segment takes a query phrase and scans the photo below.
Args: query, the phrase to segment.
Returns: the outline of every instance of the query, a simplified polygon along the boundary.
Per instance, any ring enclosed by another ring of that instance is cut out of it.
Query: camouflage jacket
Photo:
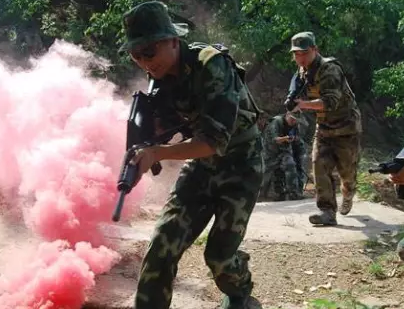
[[[325,58],[318,54],[317,56],[306,72],[303,68],[299,68],[299,75],[308,85],[306,94],[309,100],[320,99],[324,102],[324,111],[316,112],[317,120],[317,127],[316,131],[323,136],[330,137],[356,134],[362,132],[361,119],[361,115],[353,93],[347,81],[341,66],[334,58]]]
[[[242,81],[238,73],[234,62],[230,57],[214,48],[192,48],[181,40],[180,59],[180,76],[168,76],[161,80],[155,80],[155,87],[163,91],[164,101],[178,115],[189,124],[193,137],[205,141],[216,150],[216,154],[211,158],[201,159],[210,162],[219,157],[227,156],[234,153],[244,156],[255,154],[262,149],[258,128],[256,124],[259,113],[246,85]]]
[[[285,114],[273,117],[274,118],[270,119],[270,123],[266,126],[263,132],[264,150],[264,159],[269,160],[273,159],[274,160],[278,157],[286,153],[292,154],[292,146],[304,149],[304,142],[299,133],[300,129],[299,124],[293,127],[289,127],[285,119]],[[287,142],[279,144],[275,140],[277,137],[288,136],[288,135],[298,137],[292,142]]]

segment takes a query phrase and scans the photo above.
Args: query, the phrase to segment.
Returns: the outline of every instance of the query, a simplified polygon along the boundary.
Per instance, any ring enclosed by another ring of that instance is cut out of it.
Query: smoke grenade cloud
[[[34,249],[19,250],[17,254],[13,254],[13,263],[20,262],[19,268],[7,267],[0,277],[0,309],[29,308],[47,309],[54,308],[79,309],[85,299],[85,292],[94,285],[94,275],[108,271],[119,259],[118,253],[104,246],[107,242],[99,228],[100,223],[111,221],[111,215],[117,199],[116,182],[125,146],[126,122],[129,106],[114,96],[114,85],[106,80],[90,78],[86,71],[89,64],[94,65],[94,57],[76,46],[57,40],[47,54],[33,62],[33,68],[28,71],[12,71],[0,62],[0,192],[8,199],[1,205],[3,214],[6,210],[4,204],[11,204],[12,209],[18,208],[27,227],[44,242]],[[132,191],[126,203],[124,218],[132,215],[139,209],[136,205],[145,192],[145,179]],[[11,192],[18,191],[19,199],[11,200]],[[96,65],[105,65],[103,61],[97,60]]]

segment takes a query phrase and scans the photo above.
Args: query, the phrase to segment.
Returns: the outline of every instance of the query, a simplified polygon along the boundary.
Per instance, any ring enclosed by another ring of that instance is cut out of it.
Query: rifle
[[[297,105],[296,101],[294,100],[298,98],[302,95],[303,95],[306,90],[308,84],[307,81],[304,81],[300,78],[298,73],[296,72],[293,76],[290,83],[289,92],[287,97],[284,103],[284,105],[288,111],[292,111]]]
[[[368,172],[371,174],[375,173],[388,174],[394,174],[399,172],[404,166],[404,147],[393,160],[388,162],[379,163],[377,167],[369,169]],[[404,185],[395,185],[396,194],[399,199],[404,199]]]
[[[160,135],[156,135],[155,119],[159,117],[169,117],[169,115],[163,115],[169,111],[161,108],[164,104],[162,101],[166,99],[158,95],[154,90],[154,80],[150,79],[148,90],[146,95],[142,91],[138,91],[133,94],[133,100],[127,122],[127,129],[126,152],[124,156],[117,184],[117,190],[120,192],[118,201],[112,215],[112,220],[116,222],[120,220],[121,212],[123,207],[125,196],[131,192],[132,188],[136,186],[140,179],[138,172],[138,165],[134,165],[130,163],[131,159],[135,156],[137,151],[144,148],[159,144],[165,144],[169,142],[176,133],[181,133],[184,140],[192,135],[188,127],[188,123],[183,121],[179,125],[172,127]],[[160,162],[155,162],[151,168],[152,174],[155,176],[161,172],[162,168]],[[179,118],[174,116],[174,118],[178,121]],[[174,111],[170,110],[171,114]]]

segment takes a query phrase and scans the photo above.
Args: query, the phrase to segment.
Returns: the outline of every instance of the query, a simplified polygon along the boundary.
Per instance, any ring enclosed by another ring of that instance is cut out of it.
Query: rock
[[[330,277],[336,278],[337,276],[338,275],[334,272],[329,272],[328,271],[327,276]]]

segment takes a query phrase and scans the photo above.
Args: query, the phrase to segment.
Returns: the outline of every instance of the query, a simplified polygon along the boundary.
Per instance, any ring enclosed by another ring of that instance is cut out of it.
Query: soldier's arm
[[[203,68],[201,84],[195,86],[199,87],[199,94],[198,103],[200,101],[198,121],[194,130],[194,137],[182,143],[150,147],[154,152],[154,156],[158,162],[165,159],[176,160],[181,160],[206,157],[211,156],[215,154],[224,155],[232,133],[234,129],[238,111],[239,101],[239,93],[235,88],[236,82],[235,80],[236,76],[231,63],[222,55],[218,54],[210,59]]]
[[[345,78],[341,68],[337,65],[333,63],[326,63],[321,66],[318,73],[320,98],[308,101],[304,100],[296,100],[300,109],[304,110],[331,111],[337,109],[340,100],[342,96],[342,87],[343,79]]]
[[[326,63],[322,65],[319,71],[319,86],[320,98],[323,103],[325,111],[331,111],[337,109],[341,98],[342,98],[343,92],[342,86],[344,81],[344,75],[340,66],[334,63]]]
[[[200,104],[200,115],[194,133],[194,139],[207,143],[220,156],[224,155],[232,134],[236,130],[235,125],[237,117],[239,105],[240,95],[236,85],[240,85],[240,81],[237,82],[238,76],[230,60],[221,54],[217,54],[210,59],[205,65],[202,74],[202,79],[199,92],[201,96],[199,100]]]

